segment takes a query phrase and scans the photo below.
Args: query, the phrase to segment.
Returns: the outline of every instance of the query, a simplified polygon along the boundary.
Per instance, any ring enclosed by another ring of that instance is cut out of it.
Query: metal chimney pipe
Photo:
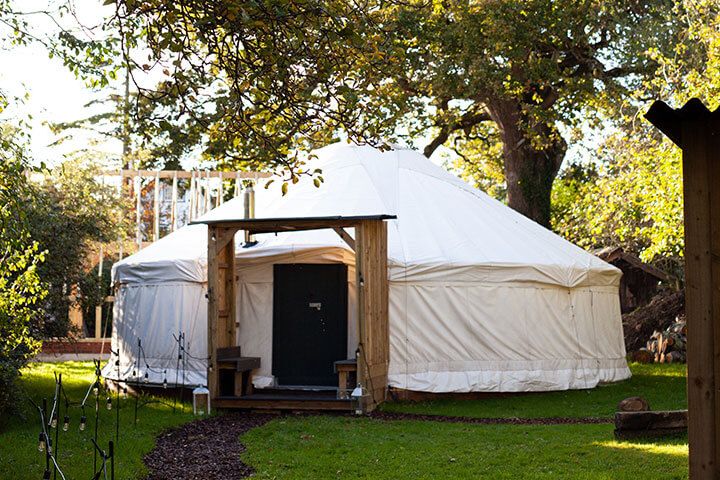
[[[250,219],[255,218],[255,193],[251,183],[243,190],[244,208],[244,219]],[[245,246],[247,247],[252,246],[256,244],[255,236],[246,231],[245,232]]]

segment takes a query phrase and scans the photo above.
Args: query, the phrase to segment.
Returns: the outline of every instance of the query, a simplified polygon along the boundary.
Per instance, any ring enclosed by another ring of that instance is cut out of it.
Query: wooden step
[[[331,398],[326,396],[308,395],[298,395],[252,394],[240,397],[218,397],[213,400],[212,404],[217,408],[259,409],[266,410],[297,410],[352,411],[352,404],[351,400]]]

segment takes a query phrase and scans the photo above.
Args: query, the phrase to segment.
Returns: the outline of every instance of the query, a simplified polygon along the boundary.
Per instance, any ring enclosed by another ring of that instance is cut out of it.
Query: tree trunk
[[[550,227],[550,206],[552,185],[558,173],[568,147],[554,125],[543,123],[537,123],[528,127],[522,114],[520,106],[515,100],[488,102],[489,110],[492,118],[499,127],[503,145],[504,170],[507,187],[508,206],[546,227]],[[542,147],[534,147],[533,136],[540,140]]]

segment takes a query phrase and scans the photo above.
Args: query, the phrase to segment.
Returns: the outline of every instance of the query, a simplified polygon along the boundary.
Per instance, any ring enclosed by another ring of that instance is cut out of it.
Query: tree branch
[[[424,148],[423,155],[429,158],[439,146],[443,145],[448,139],[450,134],[458,130],[468,129],[480,123],[491,120],[490,115],[484,111],[478,112],[472,111],[464,114],[455,122],[449,123],[441,127],[438,135]]]

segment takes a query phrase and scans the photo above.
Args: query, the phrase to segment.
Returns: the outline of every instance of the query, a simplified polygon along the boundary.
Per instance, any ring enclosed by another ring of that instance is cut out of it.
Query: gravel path
[[[150,473],[146,480],[229,480],[248,477],[254,470],[240,460],[240,454],[246,449],[239,441],[239,436],[251,429],[262,425],[278,416],[233,412],[225,415],[194,421],[163,433],[157,438],[156,447],[143,458]]]

